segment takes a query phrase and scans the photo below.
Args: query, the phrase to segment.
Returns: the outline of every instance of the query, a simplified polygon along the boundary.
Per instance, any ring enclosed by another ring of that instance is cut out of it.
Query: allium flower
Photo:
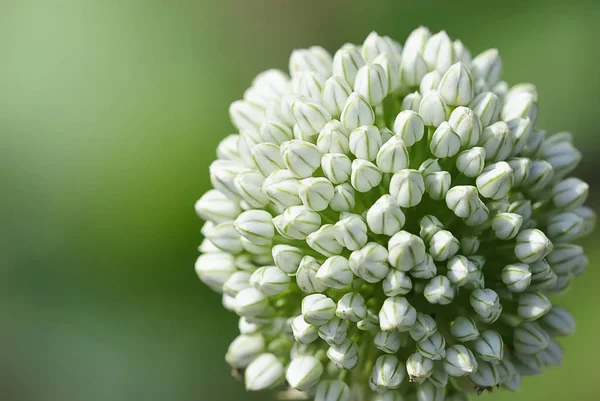
[[[466,400],[469,394],[500,387],[517,391],[522,376],[540,374],[546,366],[561,364],[562,350],[555,338],[574,333],[575,323],[568,311],[552,304],[548,296],[564,293],[572,279],[583,272],[588,260],[582,248],[572,242],[593,230],[596,214],[585,205],[589,186],[578,178],[567,177],[582,158],[568,133],[549,134],[535,127],[538,111],[536,88],[530,84],[509,85],[501,79],[502,64],[497,50],[490,49],[472,58],[461,42],[422,27],[412,32],[404,45],[372,32],[362,45],[345,44],[333,56],[319,46],[292,52],[288,74],[272,69],[259,74],[242,98],[230,106],[231,119],[238,133],[226,137],[217,148],[218,159],[210,165],[212,188],[195,204],[196,212],[206,221],[196,271],[203,282],[223,295],[223,306],[239,315],[240,336],[230,345],[225,358],[238,374],[243,373],[248,391],[277,388],[288,398],[313,398],[317,401],[418,400]]]

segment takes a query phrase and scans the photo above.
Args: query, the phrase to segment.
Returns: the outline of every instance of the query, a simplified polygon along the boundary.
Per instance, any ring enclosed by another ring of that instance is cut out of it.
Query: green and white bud
[[[399,387],[404,379],[406,372],[403,365],[396,356],[390,355],[382,355],[375,361],[370,378],[370,384],[375,391],[380,392],[391,389],[395,389]]]
[[[433,155],[439,158],[445,158],[454,156],[460,151],[461,141],[457,133],[455,133],[447,122],[442,122],[435,131],[430,143],[430,150]]]
[[[546,137],[546,132],[542,130],[532,130],[532,131],[527,140],[527,142],[519,154],[520,156],[534,158],[538,158],[541,151]]]
[[[542,290],[552,288],[556,284],[557,280],[557,276],[548,263],[545,259],[541,259],[530,264],[530,268],[532,275],[530,289],[537,290]]]
[[[253,286],[261,291],[265,296],[272,296],[283,292],[289,288],[290,282],[289,276],[282,271],[276,266],[263,266],[255,271],[250,278],[250,282]]]
[[[404,272],[395,269],[391,269],[388,273],[384,279],[382,284],[383,290],[385,295],[389,297],[408,294],[412,289],[412,282],[409,276]]]
[[[336,304],[332,299],[322,294],[312,294],[303,298],[301,306],[304,319],[307,323],[319,326],[324,324],[334,317],[336,309]]]
[[[501,277],[502,281],[510,291],[515,292],[523,292],[529,287],[531,282],[532,274],[528,265],[521,263],[516,264],[512,264],[505,266],[502,270]]]
[[[428,67],[430,70],[435,69],[441,73],[445,73],[455,61],[452,42],[445,31],[441,31],[428,38],[423,51],[423,57],[426,62]]]
[[[364,60],[368,63],[373,62],[377,56],[386,53],[392,55],[396,55],[400,50],[399,45],[390,38],[386,36],[381,36],[373,31],[367,37],[364,42],[362,46],[362,53]]]
[[[293,139],[293,133],[291,129],[286,125],[277,120],[264,120],[260,127],[260,136],[263,141],[278,145],[282,143]],[[236,151],[238,150],[236,145]]]
[[[408,150],[403,140],[397,136],[393,136],[379,148],[376,158],[376,163],[380,170],[385,173],[394,173],[409,167],[410,159]]]
[[[324,155],[330,153],[339,153],[344,154],[349,152],[349,134],[339,120],[333,120],[328,122],[320,132],[317,139],[316,145],[319,151]]]
[[[549,366],[558,366],[562,365],[564,357],[563,356],[563,351],[559,343],[553,339],[550,339],[548,346],[542,351],[537,355],[541,360],[544,365]]]
[[[517,315],[522,319],[526,321],[533,321],[539,319],[551,310],[552,304],[548,297],[540,292],[527,292],[520,295],[518,302]]]
[[[559,306],[553,306],[548,313],[541,318],[539,322],[544,329],[552,336],[567,336],[575,333],[575,320],[569,311]]]
[[[434,364],[433,360],[425,357],[418,352],[409,356],[406,362],[406,368],[409,378],[410,382],[422,383],[433,374]]]
[[[291,326],[293,336],[296,342],[303,344],[309,344],[315,341],[318,337],[318,330],[317,326],[307,323],[302,315],[299,315],[292,319]]]
[[[513,140],[507,124],[501,120],[488,126],[483,130],[480,141],[481,146],[483,146],[486,152],[486,160],[494,162],[504,160],[511,154],[513,146]]]
[[[442,224],[436,216],[430,215],[425,215],[420,221],[420,230],[419,235],[424,241],[429,242],[435,233],[436,233],[444,228]]]
[[[434,366],[432,374],[429,378],[428,382],[434,386],[439,389],[444,389],[448,384],[449,376],[445,370],[444,371],[443,362],[439,361],[434,362]]]
[[[325,81],[323,85],[322,98],[323,105],[332,116],[339,117],[345,105],[348,98],[353,91],[351,86],[343,77],[333,76]]]
[[[211,189],[204,194],[195,204],[195,212],[202,219],[216,223],[226,222],[235,219],[241,211],[238,203],[228,198],[219,191],[215,189]]]
[[[529,118],[520,118],[506,121],[509,130],[513,140],[513,148],[511,154],[516,155],[520,154],[524,148],[527,144],[533,128],[533,124]]]
[[[392,266],[401,271],[407,271],[419,264],[425,261],[425,246],[423,240],[419,237],[406,231],[400,231],[391,237],[388,243],[388,261]]]
[[[299,188],[298,179],[292,175],[290,171],[284,169],[282,170],[278,170],[267,176],[263,183],[262,190],[269,198],[274,203],[282,207],[297,206],[303,204],[298,194]]]
[[[430,359],[435,360],[440,360],[444,359],[446,352],[445,345],[446,347],[446,342],[444,336],[439,332],[435,332],[430,336],[423,340],[417,343],[416,347],[418,352],[424,356]]]
[[[353,188],[362,193],[366,192],[379,185],[383,177],[381,170],[376,165],[369,161],[361,159],[355,159],[352,163],[351,184]]]
[[[426,191],[430,197],[435,200],[440,200],[444,199],[450,187],[451,183],[451,176],[449,172],[445,171],[440,171],[426,175],[424,180],[425,186]]]
[[[434,127],[438,127],[442,122],[446,121],[450,114],[450,108],[446,105],[438,91],[432,90],[423,96],[419,106],[418,112],[423,121],[424,125]]]
[[[337,242],[346,248],[352,251],[359,249],[367,243],[368,238],[367,233],[368,229],[366,224],[360,216],[355,214],[347,213],[335,225],[335,234]]]
[[[310,234],[319,229],[321,225],[321,218],[319,214],[309,209],[305,206],[292,206],[286,209],[284,213],[273,218],[273,223],[278,232],[283,236],[290,239],[303,240]]]
[[[563,177],[575,169],[582,159],[582,153],[571,143],[565,142],[554,144],[550,148],[546,148],[546,144],[550,141],[546,141],[542,148],[542,155],[553,167],[556,177]]]
[[[428,284],[424,287],[423,294],[429,303],[434,304],[446,305],[451,303],[455,295],[455,291],[451,284],[450,280],[445,276],[440,275],[431,279]]]
[[[351,397],[351,391],[348,385],[344,381],[340,380],[335,380],[331,381],[327,380],[328,381],[322,381],[317,387],[315,397],[315,401],[350,401]]]
[[[552,189],[552,201],[556,208],[567,210],[573,210],[579,208],[587,199],[589,192],[589,185],[581,180],[580,179],[571,177],[563,180],[554,185]]]
[[[478,191],[476,187],[468,185],[463,185],[461,186],[455,186],[449,189],[445,198],[447,207],[454,212],[455,215],[462,218],[467,218],[473,215],[482,203],[479,197]]]
[[[472,59],[471,55],[469,51],[459,39],[453,41],[453,48],[456,60],[461,62],[467,65],[471,64]]]
[[[429,243],[429,253],[435,261],[443,261],[448,259],[454,256],[458,252],[460,244],[458,240],[449,231],[445,230],[438,230],[432,237]]]
[[[499,81],[502,70],[502,64],[497,49],[489,49],[474,57],[471,64],[471,70],[474,77],[484,79],[491,87]]]
[[[446,104],[453,106],[466,106],[474,98],[474,92],[473,79],[468,69],[460,62],[459,62],[452,65],[443,76],[440,82],[438,89]]]
[[[359,68],[354,85],[354,91],[365,98],[371,105],[376,106],[380,104],[387,95],[389,87],[388,77],[385,70],[381,65],[373,63],[374,64],[369,63]]]
[[[514,179],[513,183],[513,187],[520,187],[525,183],[528,178],[532,165],[532,161],[528,158],[511,158],[507,161],[509,165],[513,170],[513,175]]]
[[[476,387],[483,388],[491,388],[500,384],[500,373],[497,365],[492,364],[488,362],[482,361],[478,363],[478,369],[470,375],[470,379]]]
[[[333,184],[340,184],[347,181],[350,177],[352,169],[352,163],[349,157],[344,154],[338,153],[328,153],[323,155],[321,162],[321,167],[326,178]]]
[[[388,252],[386,248],[379,244],[371,241],[359,250],[352,252],[349,259],[349,266],[354,274],[369,283],[376,283],[382,280],[387,276],[390,269],[387,262],[388,256]]]
[[[334,187],[334,195],[329,204],[330,208],[335,211],[340,212],[348,212],[355,207],[355,192],[353,187],[348,183],[344,183]]]
[[[311,178],[306,178],[299,181],[298,190],[298,194],[303,204],[311,210],[316,211],[321,211],[327,208],[334,194],[334,188],[332,183],[328,179],[321,177],[309,177]]]
[[[245,383],[247,391],[258,391],[273,387],[283,381],[284,377],[284,367],[274,354],[268,353],[264,353],[253,360],[247,367],[245,371]]]
[[[502,105],[501,101],[497,95],[491,92],[482,92],[475,97],[469,104],[468,106],[479,118],[481,123],[481,127],[486,127],[497,121],[499,117]],[[506,118],[504,121],[508,121]]]
[[[461,255],[457,255],[449,259],[446,266],[447,267],[447,271],[446,275],[450,283],[455,286],[460,287],[464,285],[468,282],[469,274],[478,268],[470,261],[466,257]]]
[[[318,230],[308,235],[306,239],[307,244],[314,250],[327,257],[338,255],[342,252],[343,248],[336,240],[336,229],[334,225],[330,224],[325,224]]]
[[[322,103],[322,91],[326,77],[321,76],[312,72],[306,71],[301,71],[292,78],[292,91],[297,94],[299,99],[305,100],[309,100],[318,104]],[[311,136],[314,134],[308,133],[305,135]]]
[[[473,353],[469,349],[464,346],[459,344],[455,344],[447,348],[443,362],[444,369],[451,377],[460,377],[469,375],[477,371],[478,367],[478,363]]]
[[[517,354],[530,355],[536,354],[547,347],[550,339],[550,337],[536,322],[524,322],[516,326],[513,334],[514,338],[513,343],[513,347]]]
[[[516,368],[520,375],[525,376],[536,376],[542,374],[544,368],[544,364],[540,356],[542,351],[535,355],[516,354],[513,361]]]
[[[357,364],[358,360],[358,347],[356,343],[350,339],[345,339],[341,344],[337,345],[331,345],[327,351],[327,356],[333,363],[338,369],[351,369]]]
[[[362,126],[355,129],[350,133],[349,142],[349,148],[351,153],[355,155],[358,159],[362,159],[372,161],[376,158],[379,150],[382,145],[382,140],[380,132],[378,128],[372,125]]]
[[[434,70],[424,75],[419,85],[419,92],[423,95],[432,90],[437,90],[442,77],[442,75],[438,71]]]
[[[403,57],[404,53],[413,52],[421,54],[423,53],[426,44],[431,35],[431,33],[427,27],[421,26],[411,32],[408,37],[405,43],[403,51]]]
[[[477,177],[476,181],[477,189],[482,196],[496,200],[503,198],[509,192],[513,185],[514,178],[512,169],[508,163],[502,161],[492,164],[491,164],[484,168],[483,172]]]
[[[240,290],[235,297],[236,313],[241,316],[253,317],[258,316],[265,312],[269,309],[269,303],[266,295],[257,289],[252,287]]]
[[[316,386],[320,379],[323,373],[323,367],[319,360],[313,356],[299,356],[292,359],[286,371],[286,380],[292,388],[304,391],[310,390]]]
[[[501,335],[497,331],[491,330],[486,330],[481,332],[481,336],[472,344],[476,355],[483,360],[492,363],[498,363],[504,358],[504,343]]]
[[[529,93],[524,92],[517,94],[510,97],[510,102],[505,102],[501,112],[501,118],[505,121],[522,118],[529,118],[534,124],[536,120],[538,112],[538,107],[533,95]]]
[[[479,339],[480,333],[477,327],[476,323],[472,318],[464,316],[457,316],[450,326],[450,333],[454,339],[458,341],[463,343],[473,341]]]
[[[379,312],[379,323],[382,331],[391,331],[395,330],[400,332],[407,331],[416,323],[417,313],[414,307],[410,305],[405,297],[390,297],[385,300],[381,309]]]
[[[553,245],[543,232],[537,229],[527,229],[519,233],[516,238],[515,254],[521,262],[530,264],[547,256],[553,251]]]
[[[323,292],[327,287],[319,280],[317,280],[316,275],[321,266],[315,258],[307,255],[302,258],[299,264],[296,275],[296,282],[301,291],[309,294]]]
[[[224,294],[234,297],[242,290],[251,287],[250,279],[251,275],[249,272],[243,271],[235,271],[224,284],[222,289]]]
[[[354,85],[355,79],[359,69],[366,64],[360,52],[356,47],[345,45],[334,54],[333,61],[333,75],[336,76],[342,77],[352,86]]]
[[[348,322],[339,318],[335,317],[333,319],[318,328],[318,334],[320,338],[330,345],[339,345],[346,339],[348,332]]]
[[[230,104],[229,111],[229,116],[234,126],[240,131],[249,131],[256,132],[260,124],[264,117],[264,110],[260,106],[244,100],[238,100]]]
[[[424,261],[417,264],[410,269],[410,275],[415,278],[424,279],[429,279],[434,277],[437,273],[437,268],[431,255],[426,252]]]
[[[556,274],[566,274],[571,272],[579,259],[585,256],[582,246],[571,244],[557,244],[552,252],[546,256],[546,260]]]
[[[402,342],[402,334],[398,332],[390,331],[379,331],[374,339],[374,343],[377,348],[382,351],[389,354],[394,354],[401,348]]]
[[[319,133],[328,121],[332,120],[332,115],[325,107],[318,103],[314,103],[303,99],[297,98],[292,104],[291,110],[299,130],[302,135],[306,137],[311,137],[319,134]]]
[[[397,172],[393,175],[390,184],[389,192],[396,200],[399,206],[409,208],[419,204],[425,191],[425,183],[422,175],[417,170],[411,169],[405,169]]]
[[[409,331],[409,334],[414,341],[419,342],[423,341],[428,338],[436,332],[437,332],[437,325],[434,319],[429,315],[418,312],[416,321]]]
[[[289,64],[290,75],[293,77],[300,71],[310,71],[325,76],[331,75],[332,71],[332,57],[326,50],[319,46],[313,46],[307,49],[297,49],[293,51],[290,57]]]
[[[508,240],[514,238],[518,233],[520,229],[523,222],[523,218],[521,215],[514,213],[499,213],[492,218],[491,222],[491,226],[494,232],[495,236],[499,239],[504,240]]]
[[[526,179],[524,180],[523,185],[529,193],[535,193],[540,191],[544,189],[551,182],[554,177],[554,171],[551,165],[547,162],[543,160],[533,160],[531,166],[529,173]]]
[[[347,130],[352,130],[360,126],[369,125],[373,125],[375,121],[375,114],[369,102],[362,96],[355,92],[354,92],[348,97],[341,114],[340,120]]]
[[[234,182],[235,187],[239,195],[250,207],[258,209],[265,207],[270,202],[269,197],[261,191],[264,181],[264,177],[256,171],[249,171],[239,174],[235,177]]]
[[[424,122],[419,114],[412,110],[405,110],[398,114],[394,122],[394,128],[393,130],[398,137],[403,141],[406,146],[411,146],[422,139],[424,134]]]
[[[346,320],[353,322],[358,322],[364,319],[367,315],[367,310],[364,299],[359,293],[351,292],[347,293],[338,301],[335,314],[340,318]]]
[[[264,210],[251,210],[241,213],[234,222],[234,227],[238,234],[244,237],[250,241],[259,245],[264,245],[271,244],[275,232],[272,221],[272,215]]]
[[[321,154],[317,146],[309,142],[298,140],[291,140],[281,144],[280,149],[281,155],[283,162],[287,168],[294,176],[302,178],[310,177],[316,169],[320,166]]]
[[[216,225],[209,230],[206,234],[206,239],[210,241],[215,246],[220,250],[232,254],[239,254],[243,249],[240,239],[240,234],[235,230],[234,222],[230,221],[231,222],[224,222]]]
[[[321,266],[316,275],[316,279],[329,288],[341,289],[350,286],[354,277],[352,271],[349,266],[347,259],[341,256],[330,256]]]
[[[273,246],[272,251],[272,255],[275,265],[283,271],[288,274],[296,274],[303,256],[303,254],[301,250],[295,247],[289,245],[279,244]]]
[[[476,177],[482,172],[485,165],[486,153],[485,149],[482,147],[474,147],[458,154],[456,161],[456,166],[459,171],[463,174],[468,177]]]
[[[482,129],[481,122],[477,114],[474,113],[470,108],[459,106],[451,113],[448,122],[453,131],[460,137],[461,143],[461,147],[468,149],[476,145],[479,141]]]
[[[196,261],[195,266],[196,273],[202,282],[218,293],[223,291],[223,286],[236,271],[233,255],[225,253],[217,252],[215,253],[206,253],[199,256]]]
[[[369,228],[373,233],[391,236],[400,230],[404,226],[405,220],[404,214],[393,197],[389,195],[382,195],[368,211],[366,217]]]
[[[494,291],[490,289],[475,289],[470,296],[470,303],[474,310],[482,321],[486,323],[493,323],[498,319],[502,311],[502,306],[498,294]]]
[[[480,246],[480,241],[478,237],[473,237],[467,236],[469,237],[464,237],[460,239],[460,250],[462,254],[467,255],[471,255],[475,254],[478,250]]]
[[[445,401],[445,397],[446,389],[444,388],[437,388],[431,382],[426,382],[418,385],[415,393],[416,401]]]
[[[400,67],[400,79],[403,85],[407,87],[417,87],[427,72],[427,64],[419,52],[411,51],[406,51],[406,47],[402,57],[402,61]]]
[[[263,336],[259,334],[242,334],[235,339],[230,345],[225,356],[225,359],[228,364],[233,367],[244,368],[248,366],[251,362],[265,350],[265,342]]]

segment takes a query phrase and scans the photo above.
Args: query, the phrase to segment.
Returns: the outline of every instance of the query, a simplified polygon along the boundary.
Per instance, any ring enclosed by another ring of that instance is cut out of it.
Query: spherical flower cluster
[[[572,279],[582,273],[588,261],[582,247],[572,242],[593,230],[596,214],[583,204],[588,196],[588,184],[569,175],[582,157],[566,131],[551,135],[535,127],[538,110],[536,88],[531,84],[509,85],[501,79],[501,60],[496,49],[487,50],[473,58],[461,42],[422,27],[413,31],[403,45],[372,32],[361,45],[345,44],[333,56],[319,46],[292,52],[288,74],[272,69],[258,75],[242,98],[230,105],[230,117],[238,132],[223,139],[217,149],[218,159],[210,165],[211,189],[194,205],[198,215],[206,221],[196,271],[202,281],[223,295],[223,307],[238,314],[240,335],[232,342],[224,359],[243,377],[248,390],[279,389],[289,398],[323,401],[466,400],[469,394],[501,387],[516,391],[523,376],[541,374],[545,367],[561,364],[562,350],[556,338],[575,332],[571,314],[548,299],[566,290]]]

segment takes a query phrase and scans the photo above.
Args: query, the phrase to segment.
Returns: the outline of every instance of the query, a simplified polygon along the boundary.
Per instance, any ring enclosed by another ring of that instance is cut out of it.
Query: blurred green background
[[[255,74],[270,67],[286,68],[291,49],[320,43],[331,51],[348,41],[360,43],[372,29],[402,41],[411,30],[422,24],[434,30],[446,29],[452,37],[461,39],[474,53],[498,46],[504,62],[504,78],[510,82],[531,81],[537,84],[540,97],[539,125],[551,131],[571,130],[586,156],[577,173],[595,185],[590,204],[600,203],[597,154],[600,150],[597,129],[600,125],[600,47],[600,2],[564,1],[377,1],[155,0],[0,0],[0,223],[0,401],[271,400],[267,394],[245,394],[242,384],[232,379],[222,357],[238,326],[235,317],[221,309],[220,298],[198,282],[193,269],[202,222],[193,213],[193,203],[209,186],[207,169],[219,139],[233,131],[228,119],[228,104],[239,98]],[[593,238],[587,241],[591,262],[587,272],[559,302],[571,308],[578,321],[578,334],[564,341],[566,356],[564,367],[525,381],[521,394],[483,394],[496,400],[561,400],[567,397],[596,401],[600,385],[597,375],[598,296],[600,252]]]

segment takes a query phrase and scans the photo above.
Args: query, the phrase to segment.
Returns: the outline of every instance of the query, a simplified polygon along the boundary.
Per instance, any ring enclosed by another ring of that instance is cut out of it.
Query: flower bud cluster
[[[535,127],[538,112],[536,88],[530,84],[509,85],[501,80],[502,64],[497,50],[491,49],[473,57],[461,42],[421,27],[412,32],[404,44],[372,32],[361,45],[346,44],[333,54],[317,46],[292,52],[288,74],[274,69],[259,74],[241,99],[230,105],[230,117],[238,133],[226,137],[217,148],[218,159],[209,166],[212,188],[195,203],[196,213],[206,221],[195,272],[206,285],[222,294],[224,307],[238,315],[240,335],[231,343],[224,359],[238,372],[243,372],[247,390],[277,389],[318,401],[417,400],[466,400],[470,394],[499,387],[516,391],[523,376],[540,374],[545,367],[560,364],[563,352],[556,338],[574,333],[575,321],[568,311],[551,303],[549,296],[564,293],[573,278],[582,274],[588,261],[582,247],[573,242],[594,230],[595,213],[585,205],[589,185],[569,175],[582,158],[568,133],[549,134]]]

